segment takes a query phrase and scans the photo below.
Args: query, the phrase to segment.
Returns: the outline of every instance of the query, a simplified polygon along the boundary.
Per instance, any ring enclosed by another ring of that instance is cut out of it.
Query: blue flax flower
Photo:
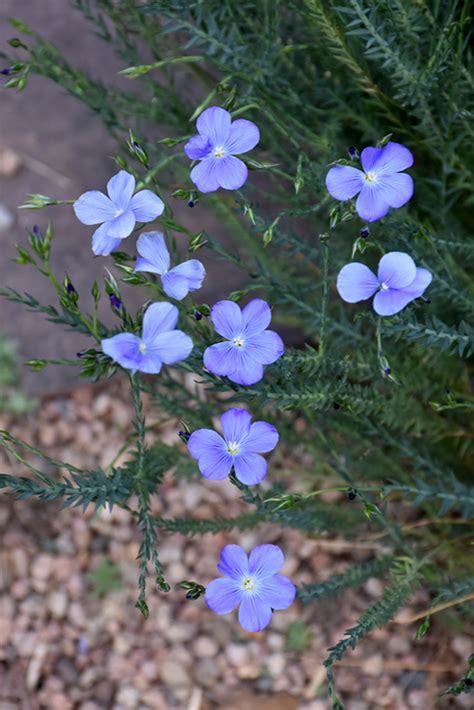
[[[136,259],[135,272],[143,271],[160,274],[163,288],[167,295],[180,301],[191,291],[195,291],[201,287],[206,274],[203,264],[199,260],[193,259],[183,262],[170,270],[170,255],[162,232],[148,232],[141,235],[137,241],[137,249],[140,256]]]
[[[288,577],[278,574],[284,562],[283,553],[278,546],[270,544],[259,545],[253,549],[248,558],[244,549],[237,545],[233,544],[224,547],[221,552],[220,562],[217,567],[224,577],[213,580],[207,587],[205,594],[205,602],[216,613],[222,615],[232,611],[240,604],[238,619],[242,627],[248,631],[257,632],[269,625],[273,610],[282,610],[288,608],[294,601],[296,594],[296,588]]]
[[[432,275],[427,269],[417,268],[414,261],[408,254],[400,252],[390,252],[383,256],[379,263],[377,276],[364,264],[356,262],[345,265],[338,274],[337,283],[337,290],[344,301],[354,303],[368,299],[375,293],[373,304],[374,309],[379,316],[391,316],[402,310],[408,303],[421,296],[432,280]]]
[[[248,176],[248,169],[243,161],[235,157],[235,155],[245,153],[256,146],[260,138],[259,129],[253,122],[243,119],[238,119],[232,122],[230,112],[216,106],[206,109],[198,118],[196,124],[199,134],[191,138],[184,147],[185,153],[190,159],[202,161],[191,170],[191,178],[201,192],[212,192],[222,188],[232,190],[242,187]]]
[[[120,245],[121,241],[132,233],[136,222],[149,222],[161,215],[164,209],[164,205],[161,199],[149,190],[143,190],[133,195],[135,187],[135,178],[126,171],[122,170],[108,181],[107,186],[108,197],[99,191],[89,191],[84,193],[74,202],[73,206],[76,216],[83,224],[90,225],[101,224],[93,234],[92,243],[93,252],[97,255],[108,255]]]
[[[233,382],[244,385],[252,385],[262,379],[264,372],[264,366],[274,362],[284,354],[284,345],[279,335],[272,331],[266,330],[271,320],[271,312],[267,303],[260,299],[253,299],[242,310],[235,302],[224,300],[215,304],[211,311],[210,318],[217,332],[228,340],[209,346],[204,353],[204,366],[215,375],[226,376]]]
[[[139,371],[151,374],[159,373],[163,364],[172,364],[187,358],[192,351],[193,345],[191,338],[183,332],[175,329],[179,314],[178,310],[174,305],[164,302],[157,302],[151,304],[146,310],[143,320],[143,328],[141,338],[132,333],[121,333],[103,340],[101,344],[103,352],[124,368],[134,372]]]
[[[328,191],[334,198],[344,201],[352,198],[359,193],[356,203],[356,209],[359,216],[365,221],[372,222],[380,219],[386,215],[390,207],[399,208],[409,201],[413,194],[413,181],[410,175],[400,172],[413,165],[413,155],[404,145],[390,141],[384,148],[366,147],[361,154],[361,162],[363,171],[350,166],[335,166],[330,169],[326,177],[326,187]]]
[[[260,453],[272,451],[278,443],[279,435],[275,427],[267,422],[259,421],[251,424],[252,417],[250,413],[240,408],[232,408],[221,416],[220,421],[224,437],[209,429],[200,429],[193,432],[189,438],[188,447],[191,456],[197,460],[201,473],[205,478],[213,480],[222,480],[227,477],[234,466],[236,477],[243,483],[247,485],[256,485],[263,480],[267,472],[267,462]]]

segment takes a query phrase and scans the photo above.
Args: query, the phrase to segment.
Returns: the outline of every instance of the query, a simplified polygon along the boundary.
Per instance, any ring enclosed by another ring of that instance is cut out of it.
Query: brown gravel
[[[206,710],[212,708],[274,710],[328,710],[323,663],[328,647],[338,641],[369,602],[383,592],[379,580],[370,580],[358,594],[350,593],[337,601],[301,608],[297,602],[287,611],[276,613],[269,628],[257,635],[245,632],[238,625],[234,614],[222,618],[213,614],[202,600],[186,601],[183,591],[158,592],[150,580],[148,595],[150,618],[145,621],[135,607],[139,536],[129,514],[120,508],[98,511],[60,510],[58,505],[16,501],[2,495],[0,513],[0,709],[102,710],[183,708],[189,710]],[[338,688],[348,710],[370,710],[374,708],[429,710],[438,706],[437,695],[461,673],[473,644],[469,636],[448,634],[436,619],[423,643],[414,642],[415,625],[376,630],[335,669]],[[87,387],[47,398],[35,414],[19,423],[0,419],[0,427],[80,467],[107,466],[114,458],[131,429],[132,411],[119,381],[103,389]],[[372,551],[334,539],[304,539],[299,533],[268,526],[255,531],[187,539],[179,535],[163,537],[159,551],[170,585],[189,578],[205,584],[215,577],[220,548],[228,542],[239,542],[248,549],[262,541],[280,543],[286,554],[285,572],[297,583],[322,580],[344,569],[349,562],[369,558]],[[183,481],[167,476],[160,490],[155,512],[175,516],[190,515],[202,518],[224,513],[234,516],[245,509],[236,490],[229,482]],[[306,646],[299,653],[288,649],[288,634],[300,620],[308,632]],[[96,579],[107,563],[116,571],[115,587],[99,597]],[[469,695],[445,701],[442,708],[473,708]],[[178,423],[172,422],[152,435],[174,441]],[[428,601],[421,590],[411,603],[420,609]],[[1,459],[1,470],[12,469],[11,461]]]

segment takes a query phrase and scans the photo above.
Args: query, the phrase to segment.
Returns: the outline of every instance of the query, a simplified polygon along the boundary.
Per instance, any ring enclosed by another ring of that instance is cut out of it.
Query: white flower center
[[[216,158],[221,158],[225,156],[226,154],[226,149],[222,146],[218,146],[214,148],[213,152],[213,156]]]
[[[139,345],[139,352],[143,354],[147,351],[147,346],[145,342],[143,341],[141,341]]]
[[[116,218],[120,216],[124,213],[124,210],[121,208],[117,208],[114,217]]]
[[[239,451],[239,443],[237,442],[227,442],[227,452],[233,456],[237,455]]]
[[[389,286],[384,282],[381,282],[380,284],[380,288],[382,291],[386,291],[389,290]]]
[[[256,585],[256,582],[250,577],[243,580],[242,586],[245,591],[250,591],[254,589]]]
[[[244,346],[245,342],[242,336],[238,336],[234,338],[233,337],[232,343],[235,347],[240,348],[241,348]]]
[[[376,183],[378,178],[376,173],[372,172],[367,172],[364,174],[364,178],[366,182],[371,183]]]

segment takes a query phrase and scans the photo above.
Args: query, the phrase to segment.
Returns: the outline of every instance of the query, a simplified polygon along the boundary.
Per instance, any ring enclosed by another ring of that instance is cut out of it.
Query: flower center
[[[225,156],[226,155],[226,151],[224,147],[222,146],[218,146],[214,148],[213,152],[213,156],[216,158],[221,158]]]
[[[250,591],[254,589],[256,585],[255,581],[251,578],[247,578],[243,580],[242,586],[245,591]]]
[[[239,451],[239,443],[237,442],[227,442],[227,452],[233,456],[237,455]]]
[[[139,345],[139,352],[143,354],[147,351],[147,346],[145,342],[143,341],[141,341]]]
[[[380,290],[385,291],[389,290],[389,286],[384,282],[381,282],[380,285]]]
[[[242,336],[238,336],[234,338],[233,337],[232,343],[235,347],[240,348],[242,348],[243,347],[245,342]]]
[[[377,181],[377,174],[373,172],[367,172],[364,174],[364,178],[366,182],[371,183],[376,183]]]
[[[124,210],[121,208],[117,208],[114,217],[116,218],[120,216],[124,213]]]

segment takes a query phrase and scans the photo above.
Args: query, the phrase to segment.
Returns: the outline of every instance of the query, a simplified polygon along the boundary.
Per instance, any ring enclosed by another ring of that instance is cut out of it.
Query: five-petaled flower
[[[89,191],[84,193],[74,202],[73,206],[76,216],[83,224],[90,225],[100,224],[92,236],[92,250],[97,255],[108,255],[120,245],[121,241],[132,233],[136,222],[151,222],[163,213],[164,207],[162,200],[150,190],[142,190],[133,195],[135,187],[135,178],[126,171],[122,170],[108,181],[107,186],[108,197],[99,191]]]
[[[193,343],[190,337],[183,332],[175,329],[179,313],[177,307],[167,302],[157,302],[151,304],[146,310],[143,320],[142,336],[140,337],[132,333],[121,333],[103,340],[101,344],[103,352],[124,368],[134,372],[139,371],[151,374],[159,373],[163,364],[172,364],[187,358],[192,351]]]
[[[235,302],[224,300],[215,304],[211,310],[210,318],[217,332],[228,340],[209,346],[204,352],[204,365],[213,374],[227,377],[233,382],[243,385],[252,385],[262,379],[264,372],[264,366],[274,362],[284,354],[284,345],[279,335],[275,332],[267,329],[271,319],[271,312],[267,303],[260,299],[253,299],[242,310]]]
[[[363,171],[351,166],[335,166],[330,169],[326,177],[326,187],[329,193],[335,198],[343,201],[348,200],[360,193],[356,203],[356,209],[359,216],[365,221],[372,222],[380,219],[386,215],[390,207],[399,208],[408,202],[413,194],[413,181],[410,175],[400,172],[413,165],[413,155],[405,146],[394,142],[388,142],[384,148],[366,147],[360,155]]]
[[[253,549],[248,558],[244,549],[237,545],[232,544],[224,547],[221,552],[220,562],[217,567],[224,577],[213,580],[207,587],[205,594],[205,602],[217,614],[226,614],[232,611],[240,604],[238,619],[243,628],[252,632],[259,632],[270,623],[273,610],[282,610],[288,608],[294,601],[296,594],[296,588],[288,577],[278,574],[284,562],[283,553],[278,546],[270,544],[259,545]]]
[[[259,453],[268,452],[274,449],[278,442],[279,436],[275,427],[267,422],[259,421],[251,424],[252,417],[250,413],[240,408],[232,408],[221,416],[220,421],[224,437],[209,429],[200,429],[193,432],[189,438],[188,447],[191,456],[197,460],[201,473],[205,478],[213,480],[222,480],[227,477],[234,466],[236,476],[243,484],[252,485],[260,483],[264,478],[267,472],[267,461]]]
[[[206,109],[198,118],[196,124],[199,134],[191,138],[184,147],[186,154],[190,159],[201,161],[191,170],[191,178],[201,192],[212,192],[222,188],[232,190],[242,187],[248,177],[248,169],[244,162],[234,156],[247,152],[256,146],[260,139],[259,128],[252,122],[245,119],[238,119],[232,122],[230,112],[216,106]]]
[[[137,259],[135,266],[135,272],[143,271],[160,274],[163,288],[167,295],[180,301],[191,291],[195,291],[201,287],[206,274],[203,264],[199,260],[193,259],[183,262],[170,270],[170,255],[162,232],[148,232],[141,235],[137,241],[137,250],[140,255]]]
[[[377,276],[364,264],[356,262],[345,265],[338,274],[337,283],[337,288],[340,295],[346,302],[355,303],[368,299],[375,293],[373,304],[374,309],[379,316],[391,316],[402,310],[408,303],[421,296],[432,280],[432,275],[426,268],[417,268],[414,261],[408,254],[401,252],[389,252],[380,259]]]

